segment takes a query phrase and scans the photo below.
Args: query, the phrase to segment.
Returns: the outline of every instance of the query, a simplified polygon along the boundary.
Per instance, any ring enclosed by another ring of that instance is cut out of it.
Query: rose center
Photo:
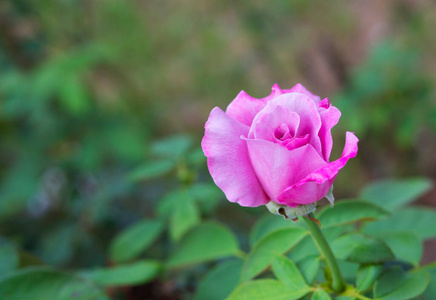
[[[304,136],[298,137],[300,136],[295,136],[295,132],[291,132],[288,125],[284,123],[283,124],[279,126],[274,129],[273,134],[275,142],[282,145],[290,150],[306,145],[309,141],[309,135],[307,134]]]

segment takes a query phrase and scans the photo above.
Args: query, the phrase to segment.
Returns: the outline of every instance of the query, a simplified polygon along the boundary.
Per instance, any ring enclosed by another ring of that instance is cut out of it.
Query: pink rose
[[[205,134],[201,144],[207,159],[208,167],[212,177],[217,186],[222,189],[229,201],[238,203],[242,206],[253,207],[266,204],[271,200],[278,204],[295,207],[301,204],[311,204],[325,197],[330,189],[337,174],[349,159],[356,156],[358,149],[358,138],[352,133],[347,131],[345,145],[341,158],[332,162],[329,159],[333,143],[331,130],[337,123],[341,114],[339,110],[330,104],[327,98],[323,100],[309,92],[303,85],[299,84],[288,90],[283,90],[275,83],[270,95],[261,99],[256,99],[241,91],[224,112],[216,106],[212,111],[205,126]]]

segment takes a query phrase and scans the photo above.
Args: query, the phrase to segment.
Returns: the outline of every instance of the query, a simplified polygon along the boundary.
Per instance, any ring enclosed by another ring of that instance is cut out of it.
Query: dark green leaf
[[[253,281],[245,282],[238,287],[230,296],[227,300],[263,300],[267,299],[282,300],[293,300],[301,298],[309,292],[309,289],[296,290],[289,287],[285,284],[276,280],[268,279],[262,279]]]
[[[218,265],[209,271],[202,279],[199,284],[195,294],[194,300],[201,300],[205,299],[212,300],[220,300],[224,299],[229,296],[233,289],[237,286],[242,268],[243,264],[243,261],[238,259],[227,261]]]
[[[395,258],[389,247],[381,240],[373,237],[366,236],[362,234],[352,233],[340,237],[334,241],[333,240],[332,247],[333,251],[336,257],[352,262],[363,263],[379,263]]]
[[[419,295],[424,292],[429,282],[429,275],[424,271],[418,271],[407,274],[403,272],[401,268],[397,267],[391,267],[391,268],[383,272],[380,278],[374,285],[374,296],[381,300],[402,300],[411,299]]]
[[[212,222],[208,222],[199,225],[195,227],[183,237],[178,248],[172,255],[166,265],[171,268],[200,263],[207,261],[229,256],[236,256],[239,252],[238,244],[234,235],[227,228],[220,224]]]
[[[357,272],[356,279],[356,283],[357,291],[362,292],[363,292],[371,288],[375,281],[377,279],[381,272],[383,268],[383,266],[378,264],[377,265],[365,264],[360,266]]]
[[[297,267],[292,261],[287,258],[283,256],[275,256],[272,261],[272,269],[274,273],[279,280],[293,289],[298,290],[304,289],[308,288],[304,278]]]
[[[0,280],[0,299],[17,299],[45,300],[49,299],[64,300],[107,300],[103,292],[89,282],[72,274],[64,273],[44,268],[29,268],[16,271],[5,277]]]
[[[110,246],[110,256],[113,261],[118,262],[124,262],[138,257],[142,252],[146,250],[151,243],[159,236],[163,229],[163,222],[159,220],[142,220],[129,227],[116,236]]]
[[[249,280],[267,268],[271,263],[274,256],[285,253],[292,249],[296,245],[309,233],[302,228],[295,227],[297,228],[286,228],[277,230],[272,232],[258,241],[246,259],[243,269],[241,279],[243,281]]]
[[[320,213],[317,217],[321,224],[323,230],[330,227],[344,225],[361,221],[371,220],[375,220],[388,217],[390,214],[380,207],[372,203],[359,200],[346,200],[337,202],[333,208],[326,206]]]
[[[419,198],[420,196],[429,191],[432,186],[431,180],[424,178],[412,178],[410,179],[389,179],[378,181],[366,187],[361,193],[361,198],[383,206],[383,208],[392,211]]]
[[[318,254],[313,256],[309,256],[300,261],[297,265],[298,267],[301,271],[303,276],[308,284],[312,284],[316,277],[320,269],[320,261],[321,259]]]
[[[155,261],[144,260],[124,265],[120,265],[115,267],[109,268],[102,268],[83,272],[84,276],[92,280],[96,283],[103,286],[119,286],[143,284],[155,278],[159,273],[161,269],[161,264]]]
[[[432,225],[436,219],[436,210],[429,207],[409,207],[393,212],[391,217],[385,220],[369,223],[364,226],[364,232],[373,235],[382,235],[394,232],[399,232],[412,231],[418,234],[421,238],[428,239],[436,237],[436,226],[432,226]]]
[[[1,276],[17,268],[19,264],[19,256],[16,249],[13,245],[6,241],[0,240],[0,276]]]

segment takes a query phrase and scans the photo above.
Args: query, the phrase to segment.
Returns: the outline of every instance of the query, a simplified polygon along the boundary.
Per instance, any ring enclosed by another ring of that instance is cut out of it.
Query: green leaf
[[[421,238],[416,234],[412,232],[397,232],[393,233],[387,234],[380,236],[380,237],[390,248],[393,252],[396,258],[401,261],[410,263],[417,267],[419,264],[422,257],[423,251],[423,242]]]
[[[180,191],[178,201],[174,203],[172,207],[169,228],[171,238],[175,241],[178,241],[193,227],[200,222],[200,215],[197,207],[192,198],[186,191]]]
[[[390,214],[380,207],[372,203],[359,200],[345,200],[336,203],[334,207],[327,206],[321,211],[317,217],[321,224],[323,230],[327,228],[349,224],[361,221],[376,220],[388,217]]]
[[[243,260],[235,259],[220,264],[210,270],[203,278],[199,283],[197,290],[194,297],[194,300],[201,300],[205,299],[212,300],[221,300],[227,298],[236,286],[237,286],[243,264]]]
[[[242,284],[231,294],[227,300],[263,300],[267,299],[282,300],[293,300],[298,299],[302,297],[307,294],[310,290],[309,289],[295,290],[291,288],[285,284],[276,280],[268,279],[261,279],[263,280],[258,280],[246,282]]]
[[[382,273],[380,279],[374,284],[374,296],[381,300],[402,300],[411,299],[423,293],[425,290],[429,282],[429,275],[424,271],[418,271],[407,274],[399,267],[392,267]]]
[[[90,282],[72,274],[55,271],[47,268],[26,268],[11,273],[0,280],[0,299],[17,299],[45,300],[49,299],[64,300],[99,300],[108,299],[101,290],[94,286]]]
[[[191,146],[193,142],[191,137],[187,135],[176,135],[154,142],[151,146],[151,153],[157,156],[162,156],[172,158],[176,158],[183,155],[188,151]]]
[[[417,199],[431,189],[432,185],[431,180],[424,178],[412,178],[410,179],[389,179],[378,181],[366,187],[361,193],[361,198],[383,206],[383,208],[392,211],[400,207]]]
[[[321,289],[317,289],[312,295],[311,300],[331,300],[331,298],[327,292]]]
[[[393,259],[394,255],[390,249],[382,240],[357,233],[352,233],[341,236],[331,243],[332,249],[336,257],[352,262],[363,263],[378,263]]]
[[[197,183],[192,185],[187,189],[191,197],[196,200],[196,201],[200,206],[201,210],[207,213],[213,213],[217,205],[219,204],[223,197],[223,193],[215,184],[211,183]]]
[[[289,228],[301,227],[300,223],[303,222],[294,223],[290,220],[285,219],[276,215],[268,214],[261,218],[255,224],[252,229],[250,233],[250,244],[253,245],[257,242],[262,238],[272,232],[278,229]]]
[[[273,260],[274,256],[282,254],[287,252],[301,241],[308,233],[305,229],[295,227],[297,228],[287,228],[274,231],[263,238],[257,243],[249,254],[245,261],[241,277],[242,282],[243,281],[249,280],[261,272],[269,266]]]
[[[133,182],[147,180],[159,177],[164,175],[172,171],[175,167],[175,162],[172,160],[158,160],[156,161],[148,162],[138,167],[130,173],[128,175],[128,179]]]
[[[203,223],[195,227],[183,237],[177,250],[173,254],[167,263],[167,267],[174,268],[203,262],[229,256],[236,256],[239,252],[238,244],[234,235],[227,228],[220,224],[212,222]]]
[[[115,237],[110,246],[110,256],[113,261],[118,262],[123,262],[131,260],[137,257],[151,245],[163,230],[163,222],[159,220],[142,220],[127,228]]]
[[[83,272],[82,274],[96,283],[103,286],[121,286],[142,284],[150,281],[158,275],[161,269],[161,263],[154,261],[145,260],[109,268],[101,268]]]
[[[430,276],[430,281],[428,286],[425,292],[426,297],[429,299],[436,299],[436,268],[434,265],[433,267],[425,268],[426,272],[427,270]]]
[[[298,244],[296,246],[288,256],[290,258],[297,263],[306,258],[310,256],[316,256],[320,254],[314,243],[312,237],[308,235]],[[354,227],[350,225],[344,225],[346,226],[333,227],[323,230],[323,233],[329,243],[330,243],[339,236],[345,232],[347,232]]]
[[[357,291],[362,292],[363,292],[371,288],[375,281],[377,279],[381,272],[383,268],[383,266],[378,264],[377,265],[369,264],[364,264],[359,267],[359,268],[357,272],[356,279],[356,283]]]
[[[0,276],[1,276],[17,268],[19,264],[19,256],[15,247],[15,246],[6,241],[2,239],[0,239]]]
[[[305,258],[298,263],[297,265],[298,267],[301,271],[303,276],[308,284],[312,284],[316,277],[320,269],[320,261],[321,259],[319,255],[314,255]]]
[[[412,231],[418,234],[422,239],[428,239],[436,237],[436,226],[432,226],[436,217],[436,210],[429,207],[409,207],[393,212],[391,217],[385,220],[383,220],[366,224],[363,228],[364,232],[375,236],[382,235],[394,232],[399,232]]]
[[[272,269],[277,278],[282,282],[292,288],[298,290],[308,288],[304,278],[297,267],[292,261],[287,258],[283,256],[275,256],[272,261]]]
[[[340,269],[345,281],[350,283],[355,281],[356,277],[356,274],[359,267],[359,264],[354,262],[347,261],[339,259],[337,260],[339,268]]]

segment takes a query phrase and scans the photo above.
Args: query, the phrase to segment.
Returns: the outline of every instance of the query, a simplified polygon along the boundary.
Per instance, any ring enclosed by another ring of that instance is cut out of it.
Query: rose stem
[[[307,217],[303,218],[308,226],[312,237],[317,247],[320,252],[324,257],[331,272],[332,278],[332,290],[337,293],[341,293],[345,288],[344,281],[336,260],[330,247],[318,224],[313,220],[316,220],[312,212]]]

